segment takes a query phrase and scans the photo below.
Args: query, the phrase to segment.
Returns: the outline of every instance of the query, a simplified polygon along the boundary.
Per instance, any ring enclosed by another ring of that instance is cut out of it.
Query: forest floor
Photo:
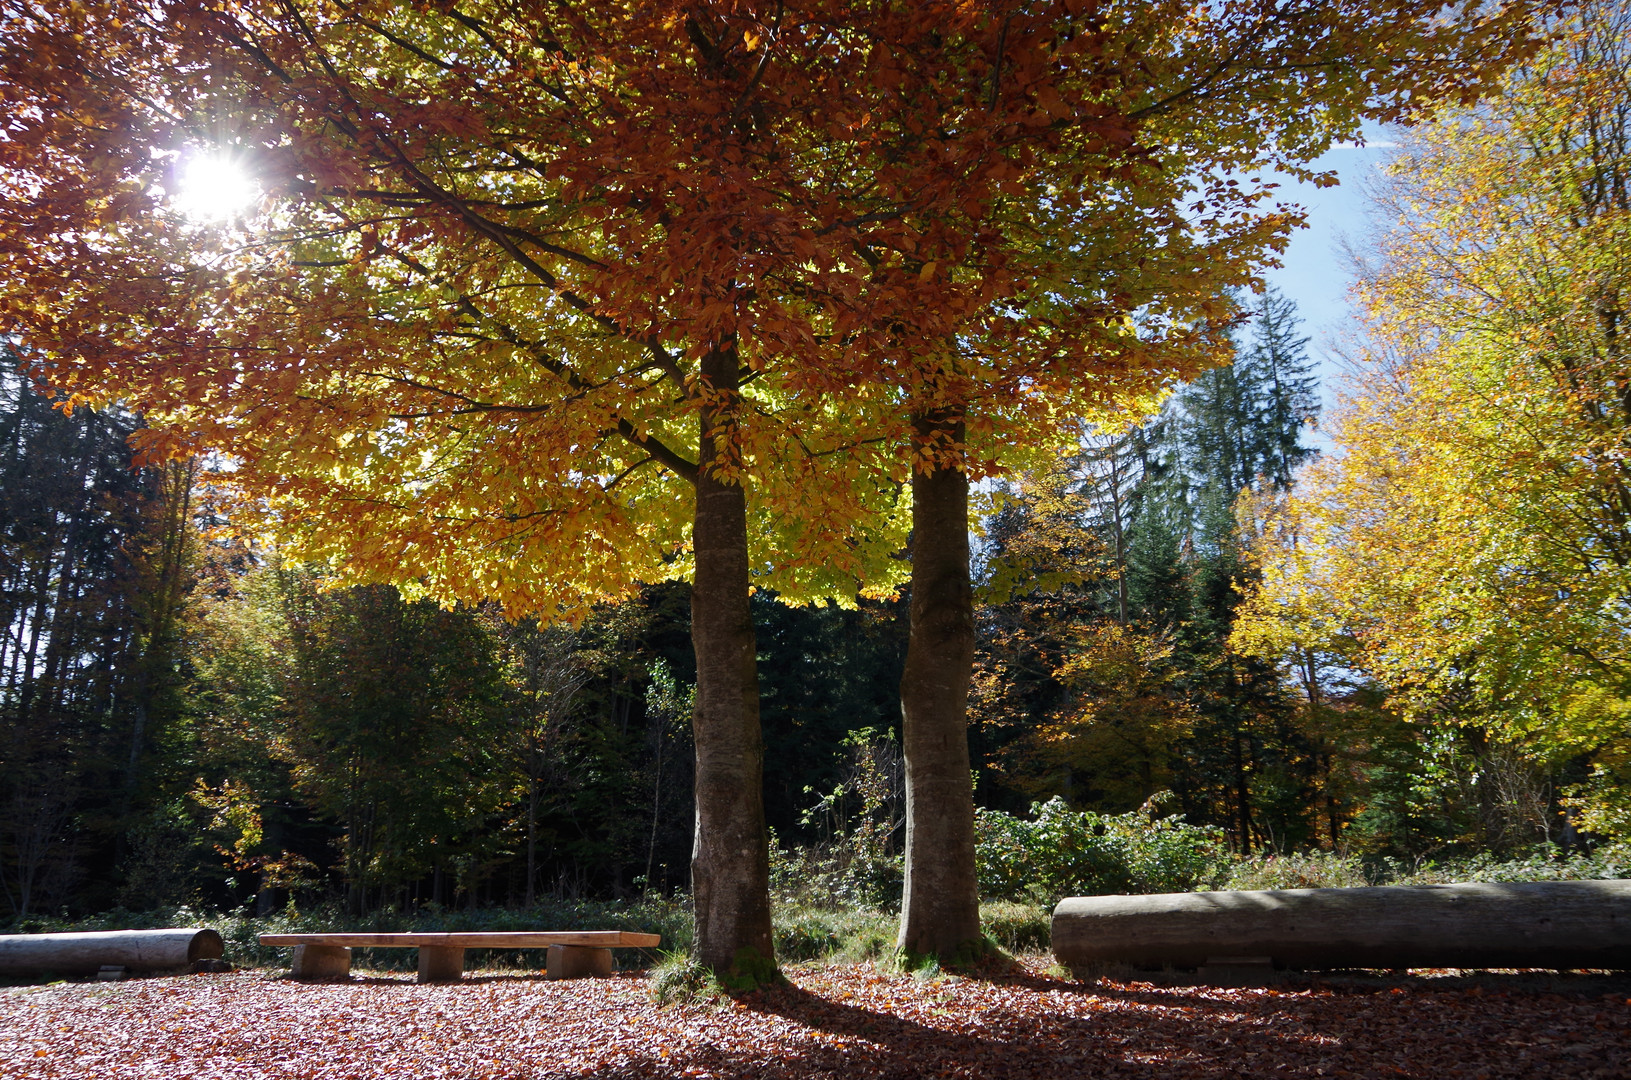
[[[1625,979],[1485,975],[1473,980],[1422,977],[1311,981],[1270,988],[1228,989],[1108,980],[1076,982],[1047,973],[1047,959],[1029,958],[1015,974],[994,978],[942,977],[926,980],[880,973],[870,965],[805,965],[788,968],[788,986],[721,1003],[656,1006],[645,977],[630,972],[605,980],[547,981],[537,972],[471,972],[457,985],[417,985],[410,973],[360,972],[347,984],[301,984],[267,971],[0,988],[0,1074],[7,1078],[86,1077],[514,1078],[627,1077],[813,1078],[886,1077],[1113,1078],[1206,1077],[1619,1078],[1631,1076],[1631,988]]]

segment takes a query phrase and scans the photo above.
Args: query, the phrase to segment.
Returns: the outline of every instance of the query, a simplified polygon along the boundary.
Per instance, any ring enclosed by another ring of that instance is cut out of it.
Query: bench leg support
[[[550,945],[548,949],[547,968],[547,979],[557,979],[591,977],[607,977],[613,974],[614,967],[611,949],[580,946]]]
[[[351,964],[351,948],[308,944],[293,946],[291,977],[298,979],[319,980],[348,978]]]
[[[420,946],[418,950],[418,982],[423,983],[448,982],[458,981],[462,975],[464,959],[464,948]]]

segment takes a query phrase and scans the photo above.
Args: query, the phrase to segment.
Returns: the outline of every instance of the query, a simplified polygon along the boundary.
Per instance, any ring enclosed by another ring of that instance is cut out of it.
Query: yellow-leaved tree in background
[[[1585,827],[1612,835],[1631,833],[1631,367],[1625,350],[1626,304],[1631,301],[1631,8],[1622,3],[1585,4],[1550,49],[1510,76],[1505,96],[1412,134],[1378,199],[1388,223],[1358,290],[1369,325],[1357,357],[1357,388],[1334,428],[1342,452],[1318,464],[1266,536],[1264,584],[1246,605],[1235,641],[1260,653],[1294,661],[1316,651],[1377,678],[1408,711],[1454,695],[1477,705],[1468,714],[1540,761],[1589,760],[1592,776],[1571,791]]]

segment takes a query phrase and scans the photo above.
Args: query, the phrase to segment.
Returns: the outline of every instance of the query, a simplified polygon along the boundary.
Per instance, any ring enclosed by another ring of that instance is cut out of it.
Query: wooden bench
[[[660,935],[617,931],[540,932],[514,932],[404,933],[324,933],[260,934],[260,945],[293,947],[292,977],[303,979],[335,979],[349,976],[352,948],[418,948],[418,982],[456,982],[462,974],[466,948],[501,949],[548,948],[547,977],[553,979],[612,975],[612,947],[655,947],[660,944]]]

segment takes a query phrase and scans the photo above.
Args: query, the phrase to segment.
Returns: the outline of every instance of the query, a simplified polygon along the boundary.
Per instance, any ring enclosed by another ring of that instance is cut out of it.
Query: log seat
[[[144,972],[179,970],[202,961],[219,960],[223,955],[223,939],[214,929],[170,928],[159,929],[0,935],[0,975],[52,972],[60,974],[97,974],[104,968]]]
[[[1065,898],[1054,909],[1051,944],[1060,961],[1073,970],[1118,963],[1146,969],[1222,967],[1215,958],[1250,957],[1276,968],[1323,970],[1358,968],[1530,968],[1631,970],[1631,879],[1210,892]]]
[[[612,947],[657,947],[660,943],[660,935],[619,931],[504,931],[500,932],[404,933],[361,932],[264,934],[259,936],[260,945],[293,948],[292,977],[299,979],[341,979],[349,976],[352,948],[418,948],[418,982],[456,982],[462,975],[465,949],[548,949],[547,977],[554,979],[612,975]]]

